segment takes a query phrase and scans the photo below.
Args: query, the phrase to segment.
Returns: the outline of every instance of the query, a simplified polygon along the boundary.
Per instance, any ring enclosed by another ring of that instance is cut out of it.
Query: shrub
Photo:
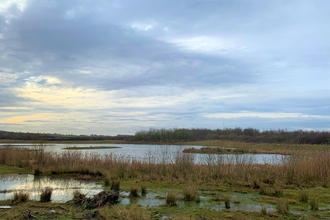
[[[192,185],[188,185],[184,187],[183,190],[184,200],[187,201],[191,201],[195,200],[196,196],[196,187]]]
[[[20,190],[21,191],[17,191],[14,193],[13,202],[19,203],[23,203],[28,201],[29,199],[29,193],[25,192],[24,194],[24,192]]]
[[[130,196],[133,197],[138,197],[138,187],[134,186],[133,185],[130,189]]]
[[[48,187],[47,187],[41,191],[40,200],[40,202],[49,202],[51,199],[53,189]]]
[[[176,193],[173,191],[169,191],[171,192],[168,192],[166,199],[166,204],[171,206],[175,206],[177,201]]]

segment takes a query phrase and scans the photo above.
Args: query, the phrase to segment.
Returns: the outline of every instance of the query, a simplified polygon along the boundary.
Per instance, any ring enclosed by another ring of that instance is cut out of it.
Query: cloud
[[[327,129],[321,118],[327,123],[329,118],[330,60],[330,31],[326,22],[330,17],[326,9],[329,3],[303,0],[269,2],[258,0],[213,1],[185,0],[175,3],[167,1],[97,1],[27,1],[12,0],[0,2],[0,108],[2,124],[9,129],[45,129],[51,132],[86,133],[134,133],[135,129],[154,127],[215,127],[225,125],[233,127],[250,127]]]

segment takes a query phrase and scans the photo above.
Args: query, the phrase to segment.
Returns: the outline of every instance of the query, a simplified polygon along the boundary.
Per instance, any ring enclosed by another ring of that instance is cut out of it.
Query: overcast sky
[[[292,0],[182,0],[178,1],[162,0],[51,0],[0,0],[0,130],[73,134],[133,134],[141,129],[158,128],[218,128],[251,127],[260,129],[317,130],[330,130],[330,0]]]

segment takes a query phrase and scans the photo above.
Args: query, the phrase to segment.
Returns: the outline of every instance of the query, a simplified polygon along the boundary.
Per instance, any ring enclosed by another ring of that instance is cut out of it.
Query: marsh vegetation
[[[42,147],[36,149],[5,146],[0,148],[0,171],[6,173],[20,169],[33,173],[38,169],[42,176],[73,176],[80,179],[99,182],[105,190],[112,190],[128,193],[121,196],[127,199],[128,203],[125,205],[121,203],[110,207],[97,208],[99,217],[111,219],[110,216],[131,216],[134,212],[143,215],[147,219],[160,219],[165,216],[175,219],[187,218],[194,219],[216,219],[220,218],[239,219],[243,216],[247,219],[264,219],[284,216],[299,217],[303,218],[315,216],[329,217],[327,211],[330,207],[329,189],[330,173],[330,152],[326,146],[317,146],[313,149],[309,149],[305,146],[305,150],[296,150],[293,145],[290,156],[282,159],[280,163],[273,164],[265,163],[255,163],[243,154],[236,158],[224,160],[221,154],[205,154],[204,163],[195,163],[195,154],[184,153],[180,151],[171,151],[165,147],[159,151],[151,152],[143,158],[137,158],[109,153],[105,155],[75,151],[48,152]],[[82,207],[76,207],[68,203],[62,205],[62,212],[58,211],[57,214],[65,216],[70,215],[81,217],[85,212]],[[161,201],[147,207],[138,203],[149,199]],[[1,213],[2,218],[12,215],[14,211],[9,209]],[[256,149],[256,145],[251,144],[241,143],[247,150]],[[52,203],[43,203],[32,207],[52,207]],[[36,201],[27,201],[23,207],[28,209],[28,204],[35,204]],[[271,146],[267,144],[264,149],[275,149],[276,145]],[[8,206],[5,200],[0,203]],[[258,145],[259,149],[263,150],[262,145]]]

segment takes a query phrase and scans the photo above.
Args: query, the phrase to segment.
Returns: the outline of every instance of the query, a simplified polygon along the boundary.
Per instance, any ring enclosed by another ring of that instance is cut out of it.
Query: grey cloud
[[[29,102],[33,101],[25,98],[23,98],[18,96],[10,90],[6,88],[0,87],[0,107],[8,107],[24,106]]]
[[[12,26],[19,30],[20,43],[31,53],[25,55],[27,56],[33,55],[37,59],[42,59],[43,65],[32,67],[30,75],[43,74],[46,72],[56,71],[57,75],[76,85],[96,86],[106,89],[116,89],[134,86],[139,85],[161,85],[175,83],[188,86],[205,85],[216,83],[222,84],[249,81],[253,78],[252,71],[249,71],[249,66],[241,60],[230,59],[223,56],[218,57],[184,52],[173,45],[165,42],[141,36],[136,32],[116,25],[108,24],[99,24],[95,25],[89,21],[84,24],[84,19],[78,22],[74,21],[68,21],[62,18],[56,20],[50,27],[47,22],[52,13],[48,14],[46,10],[42,15],[41,21],[35,21],[34,15],[24,16]],[[163,67],[159,69],[155,68],[143,74],[136,77],[129,76],[114,81],[111,77],[111,73],[102,77],[98,77],[98,73],[94,72],[90,75],[82,75],[78,73],[66,73],[74,67],[82,67],[87,63],[91,63],[92,67],[101,63],[104,63],[113,58],[118,59],[128,63],[134,63],[153,67],[157,63],[162,63]],[[192,67],[188,66],[178,67],[175,65],[182,60],[188,62],[199,61],[203,66]],[[223,70],[223,65],[230,65],[234,66],[236,70]],[[47,57],[47,53],[55,53],[55,59],[52,55],[50,61]],[[78,60],[72,57],[74,55],[81,56],[83,60]],[[25,80],[26,74],[21,76],[21,80]],[[64,70],[58,73],[58,69]]]
[[[5,15],[0,15],[0,54],[0,66],[5,69],[10,69],[17,77],[16,81],[6,85],[0,82],[0,107],[19,106],[32,102],[18,96],[13,89],[23,87],[30,77],[45,76],[55,76],[63,82],[56,87],[74,88],[81,87],[102,90],[120,90],[119,98],[181,95],[190,90],[196,91],[196,97],[190,101],[184,100],[167,108],[122,108],[112,109],[124,114],[117,116],[105,113],[106,109],[102,109],[98,112],[94,109],[74,109],[76,113],[96,114],[90,122],[101,123],[108,119],[121,121],[120,125],[130,122],[151,125],[198,127],[216,127],[225,123],[229,126],[266,127],[281,127],[300,128],[305,127],[326,128],[325,123],[320,120],[311,121],[307,119],[286,119],[288,121],[244,118],[238,119],[206,119],[201,116],[208,113],[252,111],[257,112],[290,112],[314,115],[329,116],[329,87],[326,82],[329,77],[330,61],[330,30],[326,21],[330,19],[328,2],[313,2],[306,0],[281,1],[246,0],[183,0],[178,2],[141,0],[117,1],[63,1],[29,1],[26,9],[22,13],[13,7],[11,13],[16,15],[9,23],[5,23]],[[190,50],[171,43],[170,39],[184,39],[198,36],[207,36],[236,41],[241,49],[230,49],[218,54]],[[245,86],[261,88],[267,91],[270,97],[258,100],[247,91],[246,101],[233,98],[236,102],[214,99],[202,94],[201,89],[231,88],[234,94],[236,87],[241,87],[240,94]],[[36,112],[73,112],[70,108],[37,105],[30,110]],[[147,119],[140,117],[125,117],[126,112],[143,111],[147,116],[166,116],[166,119]],[[140,30],[129,27],[135,22],[155,25],[147,31]],[[290,91],[291,87],[295,94],[288,92],[284,97],[275,93],[280,90]],[[284,84],[272,82],[287,76],[292,75]],[[35,82],[42,87],[49,86],[45,80]],[[85,129],[84,123],[72,120],[73,125],[79,125]],[[81,74],[81,69],[91,72]],[[313,92],[313,96],[307,96]]]

